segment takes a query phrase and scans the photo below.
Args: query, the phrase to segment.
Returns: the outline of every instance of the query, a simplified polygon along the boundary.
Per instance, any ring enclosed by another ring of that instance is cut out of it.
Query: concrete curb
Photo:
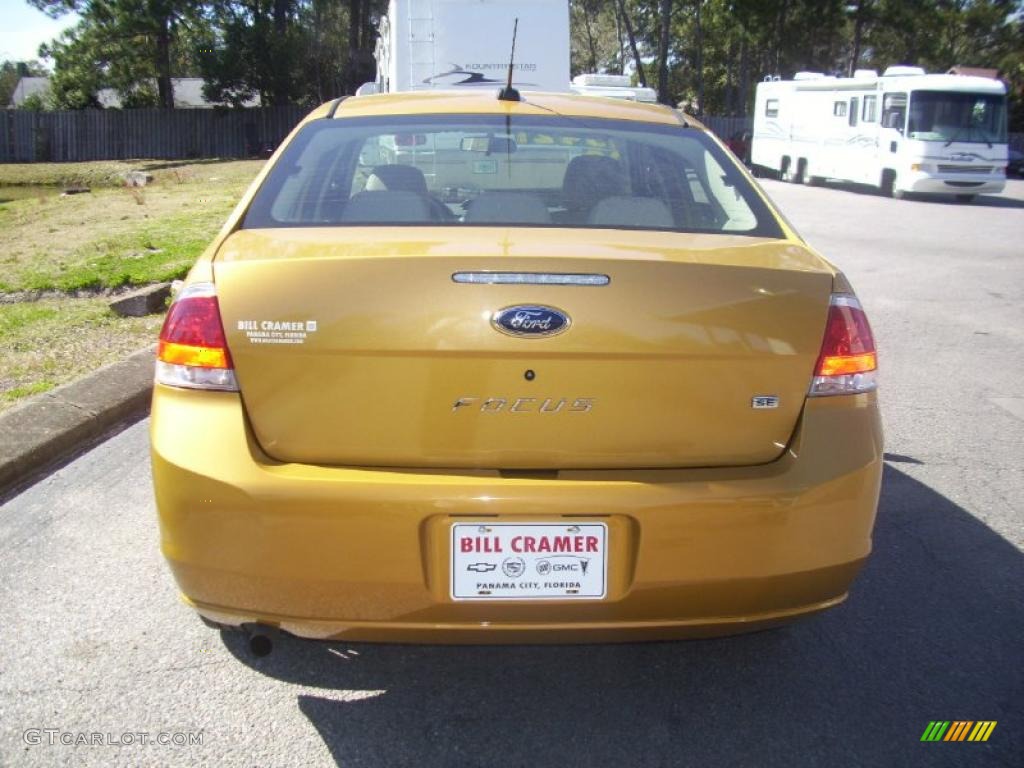
[[[85,377],[30,399],[0,415],[0,499],[9,497],[37,481],[56,465],[66,461],[146,415],[149,408],[154,372],[154,346],[132,354],[126,359],[106,366]]]

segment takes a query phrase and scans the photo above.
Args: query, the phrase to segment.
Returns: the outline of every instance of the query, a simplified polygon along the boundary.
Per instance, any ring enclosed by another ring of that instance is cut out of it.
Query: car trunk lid
[[[807,249],[793,242],[735,236],[601,230],[400,227],[242,230],[227,239],[213,265],[225,330],[248,418],[262,449],[275,460],[316,464],[407,467],[531,469],[750,465],[772,461],[783,451],[796,425],[821,343],[833,278],[831,267]],[[500,331],[492,321],[495,312],[522,304],[557,309],[572,323],[562,333],[523,338]],[[539,274],[608,276],[606,285],[499,284],[455,281],[454,274],[485,275],[496,272],[514,273],[536,282]]]

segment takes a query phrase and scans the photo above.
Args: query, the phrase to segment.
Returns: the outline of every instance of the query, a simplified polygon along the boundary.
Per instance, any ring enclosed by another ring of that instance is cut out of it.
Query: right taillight
[[[170,386],[198,389],[237,391],[238,387],[221,320],[215,288],[212,283],[196,283],[184,288],[171,306],[160,334],[155,381]]]
[[[877,350],[867,317],[857,298],[851,294],[832,294],[823,341],[808,396],[824,396],[861,393],[876,389]]]

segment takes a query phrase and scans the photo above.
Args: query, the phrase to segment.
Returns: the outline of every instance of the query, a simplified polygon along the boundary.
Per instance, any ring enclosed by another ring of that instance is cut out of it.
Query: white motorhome
[[[858,70],[852,78],[839,78],[816,73],[797,73],[793,80],[768,79],[757,86],[751,155],[754,168],[779,174],[784,180],[814,184],[829,179],[872,185],[897,198],[909,192],[945,194],[968,200],[976,194],[1003,191],[1008,154],[1006,94],[1004,83],[989,78],[932,74],[916,67],[889,67],[881,77],[871,70]]]
[[[550,0],[390,0],[387,17],[381,19],[376,52],[377,80],[360,88],[360,93],[382,93],[424,90],[478,89],[483,88],[499,89],[506,84],[515,22],[518,18],[512,86],[520,90],[568,91],[569,71],[569,3]]]
[[[514,28],[518,19],[513,67],[513,88],[525,91],[557,91],[654,103],[658,94],[651,88],[633,86],[628,75],[582,74],[570,81],[569,0],[390,0],[387,16],[381,18],[376,49],[377,78],[358,89],[357,95],[425,90],[500,88],[506,84]]]

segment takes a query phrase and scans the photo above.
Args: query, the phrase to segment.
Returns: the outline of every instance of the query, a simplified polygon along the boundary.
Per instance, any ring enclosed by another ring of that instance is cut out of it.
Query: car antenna
[[[510,101],[517,102],[521,101],[521,97],[518,91],[512,87],[513,77],[515,47],[518,23],[518,18],[516,17],[514,24],[512,44],[512,50],[511,52],[506,85],[498,94],[498,99],[504,101]]]

